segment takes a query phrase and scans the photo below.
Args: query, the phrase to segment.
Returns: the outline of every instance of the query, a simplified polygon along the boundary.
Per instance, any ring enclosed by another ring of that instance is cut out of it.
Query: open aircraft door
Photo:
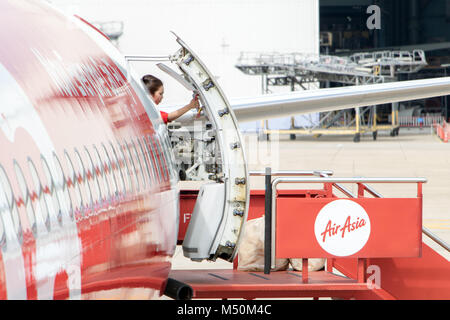
[[[223,92],[215,79],[195,53],[177,36],[177,41],[182,47],[169,59],[178,66],[182,73],[178,74],[163,64],[158,67],[167,72],[189,89],[200,96],[201,109],[195,114],[182,117],[179,122],[171,123],[168,127],[172,145],[181,180],[190,180],[205,181],[200,190],[183,243],[183,251],[185,256],[197,262],[206,259],[215,261],[218,257],[231,262],[235,257],[246,219],[249,205],[249,180],[245,154],[237,120]]]

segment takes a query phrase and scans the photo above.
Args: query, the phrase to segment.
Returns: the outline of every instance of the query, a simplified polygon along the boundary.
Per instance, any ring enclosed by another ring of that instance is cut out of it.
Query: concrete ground
[[[392,137],[386,132],[379,132],[377,140],[373,140],[371,134],[362,136],[360,143],[354,143],[352,136],[323,136],[319,138],[301,136],[297,136],[296,140],[290,140],[289,135],[271,136],[271,142],[258,141],[256,135],[246,134],[244,138],[249,166],[249,170],[264,170],[266,166],[271,166],[273,170],[332,170],[335,177],[425,177],[428,181],[423,188],[423,225],[445,241],[450,244],[450,143],[443,143],[428,129],[401,129],[399,136]],[[232,268],[232,264],[221,260],[216,262],[193,262],[184,257],[179,245],[173,260],[173,269],[220,268]],[[416,184],[407,185],[403,184],[371,184],[375,189],[385,197],[414,197],[417,192]],[[251,182],[251,189],[264,189],[264,177],[252,177]],[[424,241],[448,259],[450,254],[424,236]],[[180,188],[195,187],[196,183],[182,182]],[[301,187],[297,185],[282,185],[281,188]],[[348,185],[348,189],[356,193],[355,187]]]
[[[254,154],[268,150],[268,156],[262,156],[249,164],[249,170],[262,170],[271,162],[281,170],[332,170],[335,177],[405,177],[409,178],[420,177],[426,178],[428,182],[423,187],[423,225],[450,244],[450,143],[443,143],[427,129],[402,129],[399,136],[391,137],[386,133],[379,133],[375,142],[370,134],[362,137],[361,142],[355,144],[350,136],[323,136],[319,138],[297,136],[297,140],[291,140],[285,135],[279,137],[279,142],[255,142],[254,136],[246,135],[248,154]],[[414,184],[372,184],[373,188],[386,197],[406,197],[415,195],[418,187]],[[264,188],[264,178],[253,177],[251,188]],[[346,186],[356,193],[355,185]],[[285,185],[284,188],[299,187],[298,185]]]

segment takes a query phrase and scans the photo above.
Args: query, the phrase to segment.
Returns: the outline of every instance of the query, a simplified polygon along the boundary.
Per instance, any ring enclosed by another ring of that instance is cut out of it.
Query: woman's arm
[[[175,111],[169,113],[168,116],[168,120],[169,122],[175,120],[184,114],[191,109],[196,108],[198,108],[199,104],[198,99],[196,96],[195,98],[191,100],[191,102],[187,105]]]

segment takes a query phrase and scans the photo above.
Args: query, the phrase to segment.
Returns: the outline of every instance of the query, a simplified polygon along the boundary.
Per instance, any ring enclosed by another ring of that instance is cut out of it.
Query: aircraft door
[[[249,194],[248,173],[246,159],[238,124],[230,105],[216,80],[198,57],[178,36],[177,41],[182,47],[171,57],[171,61],[177,65],[182,72],[182,77],[187,83],[185,87],[192,86],[199,97],[203,110],[180,125],[176,123],[169,125],[169,131],[181,179],[192,180],[199,180],[207,182],[200,189],[199,194],[183,244],[184,255],[194,260],[206,259],[215,261],[218,257],[231,262],[236,254],[247,216],[249,201]],[[186,137],[188,131],[190,139]]]

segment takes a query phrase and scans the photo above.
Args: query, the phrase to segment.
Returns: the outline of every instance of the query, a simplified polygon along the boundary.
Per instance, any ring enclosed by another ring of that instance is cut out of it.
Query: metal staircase
[[[448,273],[450,265],[448,260],[422,242],[422,233],[428,236],[448,252],[450,246],[421,226],[422,208],[422,185],[427,180],[420,178],[330,178],[331,171],[296,171],[270,172],[250,172],[250,176],[266,176],[266,190],[252,190],[248,220],[259,218],[264,211],[265,220],[271,227],[265,229],[265,271],[245,272],[237,269],[237,258],[232,269],[180,270],[172,270],[170,277],[189,285],[193,291],[193,299],[236,298],[252,299],[259,298],[309,298],[378,299],[388,300],[401,299],[450,299],[450,280]],[[337,255],[320,247],[314,235],[316,217],[327,204],[342,200],[358,203],[364,206],[371,224],[371,233],[369,238],[359,251],[347,256]],[[402,183],[417,184],[417,196],[404,198],[384,198],[367,183]],[[272,271],[275,259],[288,257],[302,258],[302,271]],[[312,272],[308,270],[308,257],[327,257],[326,269]],[[323,188],[313,189],[276,189],[280,183],[310,184],[315,183],[323,184]],[[354,194],[341,184],[356,183],[358,194]],[[184,211],[189,210],[185,205],[182,191],[181,201]],[[192,198],[192,190],[186,196]],[[182,224],[179,228],[187,228]]]

